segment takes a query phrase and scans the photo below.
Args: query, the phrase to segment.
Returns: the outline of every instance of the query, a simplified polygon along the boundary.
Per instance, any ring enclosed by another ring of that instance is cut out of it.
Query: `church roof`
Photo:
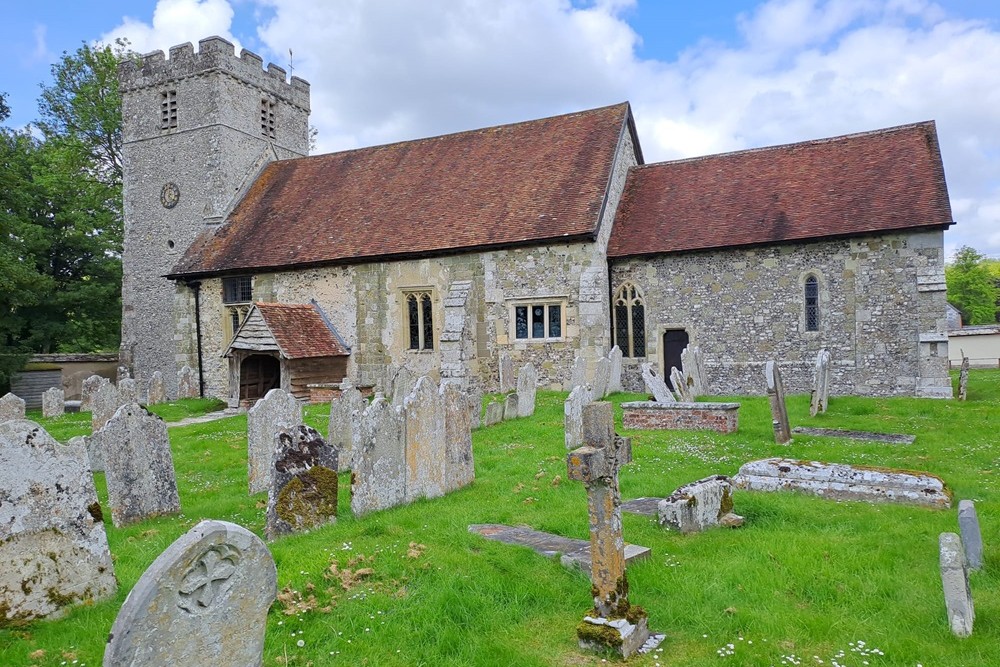
[[[336,330],[316,303],[296,304],[259,302],[254,304],[244,321],[239,328],[224,356],[228,356],[233,349],[261,351],[276,351],[286,359],[338,356],[348,356],[350,351]]]
[[[943,228],[953,223],[934,122],[928,122],[833,138],[641,166],[631,169],[609,243],[608,256],[622,257],[870,234],[918,228]]]
[[[595,238],[605,203],[616,154],[623,132],[635,133],[628,103],[537,120],[412,141],[269,163],[221,227],[201,234],[171,273],[171,278],[340,263],[356,263],[498,247]]]

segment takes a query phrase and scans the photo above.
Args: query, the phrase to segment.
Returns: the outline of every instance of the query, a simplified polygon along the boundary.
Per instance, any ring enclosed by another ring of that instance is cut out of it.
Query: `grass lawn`
[[[622,431],[633,438],[634,462],[622,469],[622,498],[668,495],[675,487],[714,473],[735,474],[744,461],[776,455],[927,471],[943,477],[956,494],[953,510],[831,501],[802,495],[736,492],[735,511],[747,518],[744,527],[684,536],[662,530],[648,516],[624,515],[625,539],[652,548],[652,557],[629,567],[631,601],[648,609],[651,630],[668,634],[660,652],[628,661],[639,666],[776,665],[972,667],[1000,665],[1000,490],[1000,371],[971,371],[968,402],[909,399],[831,398],[829,413],[809,418],[807,395],[791,396],[788,407],[792,425],[916,434],[913,445],[887,445],[798,435],[789,447],[774,445],[766,397],[741,398],[739,433]],[[467,532],[468,523],[522,524],[571,537],[587,538],[586,496],[582,484],[567,481],[562,427],[565,393],[539,392],[536,415],[474,432],[476,480],[472,486],[441,498],[354,519],[349,510],[349,475],[341,476],[340,518],[334,526],[272,542],[281,593],[269,616],[264,665],[600,665],[604,658],[579,651],[573,630],[591,604],[587,577],[524,549],[494,543]],[[246,417],[237,417],[169,429],[183,513],[120,529],[106,526],[121,590],[113,600],[74,608],[62,619],[0,630],[0,663],[7,665],[100,665],[107,633],[128,591],[157,555],[201,518],[231,520],[263,535],[265,494],[246,496]],[[970,576],[977,616],[972,638],[953,638],[947,625],[938,566],[938,533],[957,530],[957,499],[975,499],[985,544],[985,570]],[[59,440],[89,432],[89,414],[38,420]],[[186,401],[158,411],[171,421],[215,407]],[[308,406],[306,421],[325,434],[328,406]],[[98,493],[106,503],[104,477],[96,474]],[[616,394],[613,403],[638,399],[638,395]]]

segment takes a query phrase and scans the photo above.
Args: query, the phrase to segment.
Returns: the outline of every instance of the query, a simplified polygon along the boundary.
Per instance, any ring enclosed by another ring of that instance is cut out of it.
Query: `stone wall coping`
[[[68,353],[36,354],[31,356],[28,363],[51,363],[92,362],[119,362],[119,355],[116,351],[115,353]]]
[[[714,410],[736,410],[740,408],[741,404],[736,402],[684,402],[664,403],[652,401],[623,402],[620,406],[624,409],[642,409],[665,410],[689,410],[693,409]]]
[[[1000,334],[1000,325],[973,325],[963,327],[959,329],[950,329],[947,334],[948,337],[968,336],[985,335]]]

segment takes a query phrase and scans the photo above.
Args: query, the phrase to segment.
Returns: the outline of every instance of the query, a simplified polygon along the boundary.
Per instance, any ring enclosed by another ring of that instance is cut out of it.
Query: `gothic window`
[[[431,294],[428,290],[420,292],[408,292],[405,296],[407,324],[408,330],[408,350],[430,350],[434,349],[433,340],[433,315]]]
[[[249,313],[253,301],[252,276],[238,276],[223,279],[222,283],[223,289],[224,318],[223,327],[226,340],[231,340],[242,323]]]
[[[563,336],[563,302],[556,302],[518,303],[513,305],[513,331],[517,340],[561,340]]]
[[[632,283],[625,283],[620,287],[615,296],[613,308],[613,321],[615,342],[621,350],[624,357],[630,357],[634,358],[646,356],[645,322],[644,302],[640,291]]]
[[[177,102],[175,90],[170,90],[161,93],[161,112],[160,125],[161,129],[170,129],[177,128]]]
[[[806,277],[804,284],[805,330],[810,332],[819,331],[819,284],[816,276],[811,274]]]
[[[274,106],[274,103],[266,99],[261,99],[260,113],[261,135],[264,137],[272,140],[276,138],[275,130],[276,126]]]

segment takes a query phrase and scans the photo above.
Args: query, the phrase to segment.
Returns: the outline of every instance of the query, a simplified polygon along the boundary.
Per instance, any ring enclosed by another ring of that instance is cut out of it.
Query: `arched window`
[[[811,274],[806,277],[804,285],[805,331],[819,331],[820,312],[819,311],[819,284],[816,276]]]
[[[432,302],[430,292],[410,292],[405,295],[406,301],[409,342],[409,350],[433,350],[433,331]]]
[[[630,283],[625,283],[619,289],[615,295],[613,311],[615,342],[621,350],[624,357],[630,357],[634,358],[646,356],[645,317],[643,297],[637,287]]]

